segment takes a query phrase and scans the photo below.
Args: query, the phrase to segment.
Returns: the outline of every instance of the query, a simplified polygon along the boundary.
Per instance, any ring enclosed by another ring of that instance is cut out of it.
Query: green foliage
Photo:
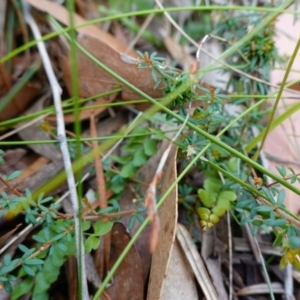
[[[127,180],[134,178],[136,173],[139,168],[147,162],[149,158],[155,154],[157,150],[157,139],[151,136],[150,131],[146,128],[141,127],[136,129],[133,133],[133,137],[128,138],[125,143],[121,148],[123,155],[112,155],[111,158],[120,169],[120,173],[116,173],[112,171],[108,163],[106,161],[106,174],[104,174],[110,178],[108,182],[108,188],[111,188],[115,195],[120,195],[124,190]]]
[[[242,224],[249,224],[254,235],[261,229],[267,232],[274,231],[276,235],[275,245],[284,245],[287,249],[282,261],[282,265],[288,262],[298,265],[295,249],[300,246],[300,219],[288,211],[284,206],[285,192],[278,184],[268,185],[263,173],[261,178],[249,177],[251,169],[229,153],[217,145],[213,144],[206,138],[196,132],[186,130],[184,135],[177,143],[181,150],[181,157],[185,157],[188,162],[201,152],[205,159],[195,162],[195,167],[206,175],[202,188],[197,190],[198,200],[188,195],[196,189],[185,184],[179,185],[180,201],[187,209],[189,213],[196,211],[200,218],[200,222],[203,230],[213,227],[227,211],[235,209],[239,216]],[[176,110],[183,120],[188,113],[186,109],[187,105],[196,100],[201,102],[190,117],[189,122],[212,135],[219,133],[225,126],[231,122],[233,117],[224,107],[225,101],[249,112],[246,117],[237,118],[235,124],[226,129],[226,134],[216,136],[225,144],[243,153],[244,147],[253,137],[252,128],[256,127],[260,130],[263,126],[261,121],[268,111],[258,106],[251,108],[252,102],[246,97],[238,97],[238,95],[266,95],[269,89],[268,85],[261,81],[257,81],[243,74],[254,76],[269,82],[269,74],[277,58],[277,54],[274,41],[274,25],[273,21],[255,34],[235,53],[227,58],[227,63],[244,73],[242,74],[233,73],[231,69],[225,70],[231,75],[227,86],[236,96],[232,100],[218,89],[207,88],[197,83],[193,84],[174,97],[174,92],[184,85],[193,75],[175,70],[166,67],[162,58],[156,54],[140,53],[139,68],[150,68],[155,88],[162,88],[166,96],[172,95],[173,101],[170,106],[172,110]],[[213,24],[215,33],[221,36],[222,45],[226,51],[228,46],[252,31],[254,27],[260,24],[262,16],[259,12],[246,13],[239,11],[222,11],[217,23]],[[298,176],[291,168],[289,172],[281,165],[277,168],[284,181],[300,182]],[[220,177],[223,172],[222,181]]]
[[[148,209],[145,207],[141,207],[137,209],[135,213],[131,216],[127,226],[130,231],[133,227],[136,221],[140,222],[138,223],[142,223],[144,222],[144,218],[142,217],[142,213],[143,213]]]
[[[58,242],[60,243],[54,243],[51,247],[49,251],[52,255],[48,255],[44,262],[43,267],[37,274],[35,278],[35,284],[32,293],[32,299],[49,299],[47,292],[52,284],[56,281],[60,273],[60,269],[64,263],[68,256],[72,256],[75,255],[75,241],[73,237],[70,241],[63,239]]]
[[[23,280],[17,285],[14,288],[12,292],[11,297],[12,300],[16,300],[18,299],[23,295],[24,295],[28,293],[32,290],[34,283],[34,279],[29,277]]]
[[[37,243],[36,247],[29,248],[23,244],[19,245],[19,249],[22,253],[19,259],[11,260],[10,255],[6,255],[3,264],[0,264],[0,281],[8,293],[12,293],[12,298],[15,299],[32,291],[31,299],[48,299],[48,291],[52,284],[57,280],[61,268],[68,256],[72,256],[75,254],[74,227],[73,220],[58,219],[57,213],[59,206],[52,202],[52,197],[44,197],[42,193],[35,201],[31,192],[27,189],[24,196],[20,197],[8,196],[4,191],[0,200],[1,210],[2,214],[21,205],[26,213],[25,220],[27,223],[36,225],[38,216],[41,229],[37,234],[32,237]],[[99,236],[103,235],[111,230],[113,223],[109,222],[96,221],[93,225],[94,232],[89,236],[85,242],[87,252],[97,248],[100,241]],[[17,278],[10,274],[10,273],[18,269],[19,278],[22,280],[17,289],[12,289],[13,283]],[[15,179],[21,172],[14,172],[5,178],[7,181]],[[83,224],[84,231],[89,231],[92,222],[85,221]]]
[[[204,182],[204,189],[199,189],[198,193],[201,203],[204,207],[199,207],[197,210],[199,216],[201,220],[200,222],[203,229],[205,231],[209,228],[214,227],[212,226],[219,222],[219,218],[223,216],[227,210],[230,210],[232,206],[232,202],[236,200],[237,196],[235,192],[231,190],[222,190],[222,181],[214,177],[208,177]]]
[[[86,253],[90,253],[92,250],[96,250],[99,247],[100,243],[100,239],[99,237],[104,235],[108,233],[111,229],[114,223],[109,221],[105,222],[98,220],[93,224],[93,228],[94,232],[95,233],[89,234],[88,238],[84,241],[85,251]],[[85,228],[89,229],[89,226],[85,226]]]

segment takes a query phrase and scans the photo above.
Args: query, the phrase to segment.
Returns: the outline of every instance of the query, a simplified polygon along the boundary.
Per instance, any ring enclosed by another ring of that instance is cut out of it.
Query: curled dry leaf
[[[107,293],[112,299],[125,300],[129,299],[134,300],[139,300],[143,299],[144,288],[143,275],[143,270],[141,261],[138,253],[135,247],[131,247],[131,248],[117,270],[114,275],[112,284],[106,290]],[[131,238],[126,228],[123,224],[119,222],[115,222],[112,229],[111,234],[111,248],[109,266],[110,270],[114,264],[119,257],[122,252],[129,242]]]
[[[111,47],[99,40],[88,36],[82,36],[78,38],[78,42],[92,55],[111,70],[136,87],[145,93],[154,98],[162,97],[162,89],[154,89],[154,82],[150,70],[139,70],[136,64],[126,62],[122,59],[121,54],[112,49]],[[129,88],[125,86],[89,59],[83,53],[79,52],[78,55],[78,71],[80,87],[80,95],[83,97],[88,97],[109,91],[117,87],[121,87],[122,89],[119,96],[122,100],[131,100],[142,98]],[[70,92],[71,88],[70,58],[61,56],[60,63],[63,73],[63,77]]]
[[[161,299],[162,290],[164,285],[168,267],[175,238],[177,218],[177,199],[178,197],[177,190],[176,186],[167,197],[157,212],[160,219],[160,231],[158,248],[156,250],[153,254],[152,260],[147,300]],[[177,149],[174,145],[171,150],[164,169],[162,188],[160,194],[163,195],[177,178],[176,165],[176,159]]]
[[[4,121],[15,117],[21,114],[25,109],[34,99],[39,93],[39,88],[27,82],[21,89],[8,104],[0,113],[0,121]],[[0,104],[3,99],[2,97],[8,93],[13,87],[14,83],[12,78],[10,74],[6,70],[3,64],[0,64]]]

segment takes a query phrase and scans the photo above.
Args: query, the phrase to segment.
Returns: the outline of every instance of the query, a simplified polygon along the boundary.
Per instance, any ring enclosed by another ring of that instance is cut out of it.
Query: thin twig
[[[105,181],[102,163],[101,162],[97,156],[96,156],[94,160],[96,172],[96,180],[98,192],[98,196],[99,204],[100,209],[106,208],[108,205],[106,195]],[[92,111],[90,118],[90,131],[92,139],[97,137],[97,132],[95,124],[95,118],[93,113]],[[92,144],[92,148],[95,149],[99,146],[96,140],[94,140],[90,143]]]
[[[105,179],[102,163],[97,155],[94,159],[96,174],[96,180],[98,192],[98,202],[100,209],[105,209],[108,205],[107,198],[106,194]],[[108,270],[109,260],[110,255],[111,233],[111,232],[106,233],[103,238],[104,239],[103,258],[105,270]],[[90,117],[90,133],[92,138],[96,138],[97,136],[97,132],[95,123],[95,119],[93,111],[92,110]],[[92,143],[92,147],[93,149],[97,149],[98,145],[97,141],[93,139]]]
[[[5,180],[0,174],[0,181],[15,195],[19,197],[23,196],[22,195],[17,189],[13,188],[7,180]]]

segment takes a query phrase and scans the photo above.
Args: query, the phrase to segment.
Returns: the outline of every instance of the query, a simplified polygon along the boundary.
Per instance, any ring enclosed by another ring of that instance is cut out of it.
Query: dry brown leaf
[[[42,0],[24,0],[29,4],[42,11],[48,13],[65,25],[69,26],[70,15],[66,8],[56,3],[48,1]],[[81,33],[97,39],[107,44],[116,51],[125,53],[127,46],[121,43],[111,35],[98,27],[94,25],[88,25],[88,26],[77,28],[77,31]],[[78,15],[74,13],[74,21],[75,25],[81,24],[87,21]],[[136,55],[132,51],[129,55]]]
[[[21,114],[25,109],[34,99],[39,93],[39,89],[35,86],[27,82],[24,86],[11,101],[4,109],[4,110],[0,112],[0,121],[4,121],[15,117]],[[6,94],[13,86],[13,80],[6,70],[3,64],[0,64],[0,102],[2,97],[2,96]]]
[[[78,37],[78,41],[88,52],[114,72],[145,93],[154,98],[162,97],[162,89],[154,89],[154,82],[150,70],[139,70],[136,63],[128,63],[121,59],[121,55],[106,44],[95,38],[86,36]],[[117,86],[121,86],[122,90],[119,96],[122,100],[129,100],[140,99],[141,97],[114,78],[105,71],[99,67],[82,53],[79,51],[78,58],[78,71],[80,87],[80,93],[81,97],[88,97],[109,91]],[[69,91],[71,91],[70,59],[66,57],[61,57],[60,62],[63,73],[63,77]]]
[[[18,230],[21,225],[22,227],[22,224],[18,224],[15,228],[6,233],[0,237],[0,248],[4,245],[9,238]]]
[[[184,253],[179,244],[176,238],[172,251],[169,265],[167,271],[164,285],[163,285],[161,293],[161,300],[180,300],[184,299],[195,300],[199,300],[198,296],[196,284],[194,278],[194,273],[189,264]]]
[[[140,258],[135,246],[132,246],[128,253],[118,268],[114,275],[112,285],[106,289],[107,294],[113,299],[124,300],[139,300],[143,299],[144,289],[143,274],[143,270]],[[119,257],[122,252],[129,242],[131,238],[126,228],[123,224],[119,222],[115,222],[112,229],[111,234],[111,247],[109,269],[111,269],[114,264]]]
[[[30,156],[27,150],[23,148],[18,148],[14,149],[11,149],[4,152],[6,153],[2,156],[5,162],[5,164],[1,164],[0,167],[0,174],[4,174],[7,175],[15,171],[16,170],[22,170],[26,168],[36,158],[35,153],[33,160]]]
[[[194,272],[196,278],[206,298],[211,300],[224,299],[221,297],[219,298],[214,286],[206,270],[205,266],[201,257],[196,247],[196,246],[189,233],[184,226],[179,223],[177,226],[177,233],[176,231],[177,238],[190,264],[190,265]],[[223,298],[226,299],[228,298]]]
[[[158,248],[156,250],[153,254],[152,260],[147,299],[152,300],[161,299],[163,287],[164,286],[168,267],[175,238],[177,218],[177,199],[178,201],[177,187],[175,187],[162,204],[158,211],[160,222],[160,232]],[[176,167],[176,158],[177,148],[173,146],[170,153],[165,167],[163,171],[163,181],[161,191],[162,196],[177,178]]]
[[[218,242],[216,236],[214,232],[214,228],[208,230],[205,234],[202,235],[201,244],[201,256],[206,266],[208,272],[219,297],[219,299],[228,299],[228,295],[226,290],[222,279],[221,262],[219,259],[213,259],[211,258],[215,253],[215,249],[219,248],[217,246]]]
[[[244,288],[239,290],[236,294],[238,296],[256,295],[259,294],[269,294],[270,292],[267,284],[265,283],[261,283],[263,284],[255,284]],[[284,294],[284,289],[281,283],[274,282],[276,283],[271,283],[271,287],[274,294],[275,293]]]

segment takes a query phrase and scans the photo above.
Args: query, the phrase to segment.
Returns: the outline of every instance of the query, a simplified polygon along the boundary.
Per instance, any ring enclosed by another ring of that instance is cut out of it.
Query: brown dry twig
[[[106,208],[108,205],[106,194],[105,179],[102,163],[98,156],[95,156],[94,162],[95,161],[96,178],[98,193],[98,201],[100,209]],[[103,259],[104,267],[107,271],[108,269],[110,254],[111,234],[110,232],[105,235],[104,236],[104,242]],[[90,127],[91,135],[92,139],[97,137],[97,132],[95,122],[94,112],[92,112],[90,116]],[[93,139],[92,144],[92,150],[97,149],[98,145],[97,141]],[[108,219],[104,219],[105,222]]]
[[[0,181],[15,195],[19,197],[23,196],[22,195],[17,189],[13,188],[7,180],[5,180],[0,174]]]

